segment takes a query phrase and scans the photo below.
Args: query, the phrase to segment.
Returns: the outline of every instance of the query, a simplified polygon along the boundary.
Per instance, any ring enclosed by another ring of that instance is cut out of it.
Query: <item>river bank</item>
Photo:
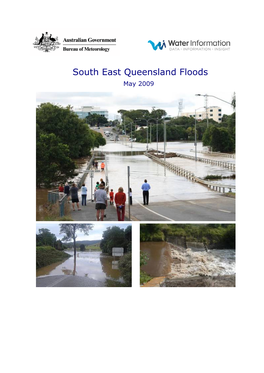
[[[55,248],[48,246],[37,246],[36,249],[36,268],[38,269],[49,265],[54,263],[61,262],[69,258],[71,256],[63,251],[56,250]]]

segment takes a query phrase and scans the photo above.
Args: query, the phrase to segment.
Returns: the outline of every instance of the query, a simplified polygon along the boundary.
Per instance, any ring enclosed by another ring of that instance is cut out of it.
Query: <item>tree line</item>
[[[228,249],[235,249],[235,224],[140,224],[140,238],[141,242],[154,241],[167,241],[169,236],[184,238],[187,241],[201,242],[207,245],[211,245]]]
[[[75,164],[74,160],[82,157],[89,156],[93,147],[97,147],[106,143],[102,135],[90,129],[85,120],[79,118],[77,114],[73,112],[71,106],[63,107],[49,103],[43,103],[37,107],[36,112],[36,164],[37,174],[36,183],[38,187],[44,186],[49,188],[51,184],[63,183],[69,178],[74,177]]]
[[[107,229],[103,232],[102,239],[100,245],[100,247],[103,253],[110,255],[112,255],[112,248],[115,247],[122,247],[124,248],[124,252],[127,253],[131,252],[132,229],[131,225],[130,224],[126,229],[123,229],[116,226],[111,227],[107,227]]]
[[[123,126],[129,134],[132,130],[132,137],[136,138],[137,142],[147,143],[148,142],[164,141],[164,120],[166,120],[166,141],[195,141],[195,119],[193,118],[183,116],[171,119],[166,118],[167,112],[161,109],[154,109],[150,112],[147,110],[121,110],[117,111],[122,115]],[[208,120],[208,128],[207,125],[207,120],[196,121],[196,133],[197,141],[202,141],[204,146],[210,146],[212,151],[228,152],[232,153],[235,152],[235,128],[236,116],[235,112],[231,115],[223,115],[221,123],[218,123],[211,119]],[[141,129],[136,131],[137,126],[141,126]],[[148,128],[143,128],[148,126]]]

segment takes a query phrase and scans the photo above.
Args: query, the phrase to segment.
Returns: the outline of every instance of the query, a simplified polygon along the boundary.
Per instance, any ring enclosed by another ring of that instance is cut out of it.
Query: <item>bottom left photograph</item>
[[[36,224],[36,287],[131,287],[132,281],[132,224],[118,223],[120,224],[108,223],[84,223],[80,224],[60,223],[62,224],[42,222]]]

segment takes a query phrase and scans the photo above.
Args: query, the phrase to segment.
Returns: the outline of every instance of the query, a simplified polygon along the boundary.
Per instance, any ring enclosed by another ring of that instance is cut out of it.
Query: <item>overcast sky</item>
[[[129,94],[114,94],[110,92],[43,92],[37,93],[36,100],[38,105],[45,102],[49,102],[63,106],[71,105],[75,108],[83,106],[95,106],[99,107],[103,110],[108,110],[109,114],[109,119],[115,119],[118,110],[122,109],[126,110],[145,109],[151,111],[153,106],[154,108],[166,110],[167,114],[173,117],[178,115],[179,108],[178,110],[179,101],[182,100],[183,106],[182,112],[194,111],[196,109],[203,107],[205,103],[204,97],[195,96],[195,93],[189,94],[173,94],[162,91],[159,96],[150,92],[149,95],[142,96]],[[232,114],[233,111],[231,105],[225,103],[213,97],[208,97],[208,106],[221,106],[223,114]],[[232,101],[233,92],[197,92],[199,93],[214,96],[228,102]]]
[[[90,232],[88,236],[84,235],[82,232],[78,231],[77,234],[77,241],[84,240],[100,240],[102,237],[103,231],[105,231],[108,227],[117,226],[121,228],[122,229],[126,229],[127,226],[132,224],[107,223],[95,223],[93,228]],[[55,223],[37,223],[36,226],[36,234],[40,233],[39,232],[39,229],[45,228],[50,230],[50,232],[56,235],[57,239],[62,239],[63,235],[64,234],[60,235],[60,228],[59,224]]]

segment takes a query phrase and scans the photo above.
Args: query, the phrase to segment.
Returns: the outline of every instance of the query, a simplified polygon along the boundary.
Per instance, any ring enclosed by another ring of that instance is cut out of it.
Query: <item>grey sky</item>
[[[195,92],[189,94],[183,93],[173,93],[170,91],[169,93],[162,91],[158,96],[152,92],[147,96],[119,93],[115,94],[111,92],[39,92],[36,96],[36,101],[37,105],[45,102],[49,102],[63,106],[71,105],[75,108],[83,106],[95,106],[99,107],[103,110],[108,110],[109,114],[109,119],[114,119],[117,114],[117,111],[121,109],[127,110],[144,109],[151,111],[153,106],[157,109],[163,109],[172,117],[178,115],[178,104],[182,98],[183,106],[182,112],[194,111],[194,110],[204,106],[204,97],[199,97],[195,96]],[[208,97],[208,106],[220,106],[224,114],[233,114],[232,106],[212,97]],[[232,101],[233,92],[203,92],[201,91],[197,93],[212,95],[228,102]]]
[[[99,240],[102,238],[102,234],[107,228],[108,227],[117,226],[121,228],[122,229],[126,229],[127,225],[128,226],[132,224],[108,223],[92,223],[94,226],[92,230],[90,232],[88,236],[84,235],[82,232],[78,232],[78,234],[77,241],[82,240]],[[36,234],[40,233],[39,232],[39,229],[44,228],[49,229],[51,233],[55,234],[57,238],[57,239],[61,239],[64,235],[60,235],[60,227],[58,223],[36,223]]]

